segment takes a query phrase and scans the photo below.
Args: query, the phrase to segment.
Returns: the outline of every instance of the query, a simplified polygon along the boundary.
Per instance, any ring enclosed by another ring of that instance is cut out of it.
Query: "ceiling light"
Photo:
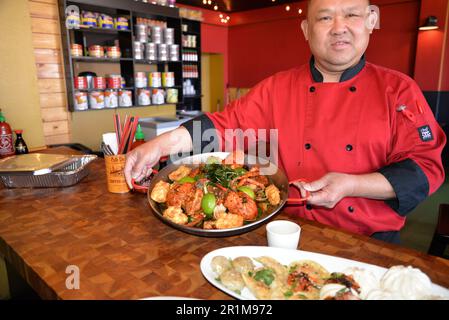
[[[218,6],[216,4],[214,7],[214,10],[218,10]]]
[[[227,15],[226,20],[230,20],[230,16],[228,16]]]
[[[428,16],[424,25],[419,27],[419,30],[423,31],[432,30],[438,29],[437,21],[437,17],[433,16]]]
[[[286,7],[286,11],[290,11],[290,6],[288,4]]]
[[[211,5],[212,1],[210,0],[208,0],[208,4]]]
[[[223,14],[220,14],[219,17],[222,18],[223,18]]]
[[[302,9],[299,9],[298,12],[300,14],[302,14]]]
[[[207,0],[203,0],[203,4],[207,4]]]

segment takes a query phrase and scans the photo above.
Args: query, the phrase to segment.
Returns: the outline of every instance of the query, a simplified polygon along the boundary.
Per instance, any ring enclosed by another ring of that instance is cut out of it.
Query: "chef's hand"
[[[141,145],[134,149],[126,155],[126,162],[124,170],[125,178],[129,188],[133,188],[131,181],[133,179],[139,181],[150,175],[152,171],[152,167],[156,165],[163,154],[156,140],[152,140]]]
[[[158,163],[159,159],[163,156],[166,156],[180,152],[190,152],[193,148],[191,136],[187,129],[182,126],[174,130],[165,133],[141,145],[127,154],[124,172],[126,181],[129,187],[132,188],[131,180],[134,179],[138,182],[151,174],[153,166]]]
[[[312,205],[321,206],[327,208],[334,208],[341,199],[345,197],[352,196],[354,193],[356,183],[356,179],[354,175],[339,173],[329,173],[319,179],[311,182],[301,183],[298,186],[300,187],[302,196],[306,195],[305,194],[304,190],[310,191],[310,195],[307,202]]]

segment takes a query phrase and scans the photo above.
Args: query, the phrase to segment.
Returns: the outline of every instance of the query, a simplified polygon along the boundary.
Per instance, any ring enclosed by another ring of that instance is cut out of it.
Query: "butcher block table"
[[[209,252],[222,247],[237,246],[266,245],[265,225],[245,234],[222,238],[209,238],[190,235],[166,225],[154,215],[150,208],[145,195],[139,193],[113,194],[107,192],[103,159],[99,158],[89,165],[90,174],[75,186],[63,188],[39,189],[7,189],[0,186],[0,257],[7,260],[43,299],[137,299],[155,296],[178,296],[205,299],[231,299],[231,297],[212,286],[201,274],[200,265],[201,258]],[[312,222],[289,217],[281,211],[275,219],[290,219],[302,225],[300,249],[352,259],[385,267],[402,264],[415,266],[427,273],[433,282],[449,288],[449,261],[409,249],[341,231]],[[65,273],[69,266],[77,266],[80,272],[79,289],[67,289],[66,280],[71,274]]]

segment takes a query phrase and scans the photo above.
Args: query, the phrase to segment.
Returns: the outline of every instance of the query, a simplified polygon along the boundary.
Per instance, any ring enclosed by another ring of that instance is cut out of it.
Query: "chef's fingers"
[[[304,198],[308,196],[309,194],[305,189],[303,185],[304,185],[305,182],[297,181],[291,183],[296,187],[297,187],[300,192],[301,196],[301,198]]]
[[[132,189],[132,185],[131,181],[133,177],[132,171],[136,161],[136,157],[135,153],[131,152],[126,155],[126,161],[124,169],[124,173],[126,182],[129,188]]]
[[[328,183],[326,177],[326,176],[311,182],[303,183],[302,186],[304,189],[310,192],[315,192],[320,190],[324,188]]]

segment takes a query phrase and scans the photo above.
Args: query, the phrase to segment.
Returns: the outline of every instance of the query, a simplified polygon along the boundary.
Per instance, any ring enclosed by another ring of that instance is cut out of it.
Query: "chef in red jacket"
[[[278,129],[279,163],[291,180],[302,178],[309,182],[300,185],[300,190],[311,192],[306,206],[288,206],[288,213],[329,225],[390,242],[399,243],[399,230],[404,226],[406,215],[428,196],[437,190],[444,180],[444,170],[440,157],[446,140],[417,84],[406,75],[366,62],[364,54],[377,18],[369,9],[369,0],[311,0],[309,4],[307,20],[303,21],[302,28],[313,55],[309,64],[273,75],[259,83],[244,97],[228,105],[223,112],[203,115],[188,122],[171,133],[160,136],[128,154],[125,172],[128,184],[132,177],[139,179],[145,175],[145,168],[154,165],[161,156],[183,151],[188,153],[193,147],[192,138],[196,130],[214,129],[217,134],[208,141],[202,141],[203,146],[213,141],[224,147],[224,129]],[[300,192],[292,187],[291,196],[300,196]]]

